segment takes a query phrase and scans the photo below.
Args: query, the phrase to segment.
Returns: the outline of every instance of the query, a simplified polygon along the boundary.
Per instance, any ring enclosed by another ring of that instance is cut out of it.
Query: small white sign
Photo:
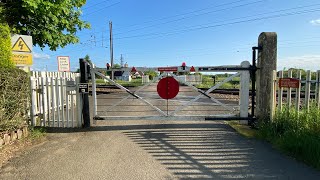
[[[70,60],[69,56],[59,56],[57,57],[58,63],[58,71],[65,72],[69,72],[70,70]]]

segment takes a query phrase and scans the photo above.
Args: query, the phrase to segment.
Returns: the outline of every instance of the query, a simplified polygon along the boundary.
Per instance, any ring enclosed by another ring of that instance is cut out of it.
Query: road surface
[[[162,121],[113,121],[100,123],[89,131],[61,131],[57,133],[48,133],[48,141],[30,149],[18,157],[14,158],[1,169],[0,179],[30,179],[34,180],[53,179],[126,179],[130,180],[153,179],[269,179],[320,179],[320,172],[281,154],[271,148],[269,144],[251,139],[247,139],[239,135],[222,122]]]

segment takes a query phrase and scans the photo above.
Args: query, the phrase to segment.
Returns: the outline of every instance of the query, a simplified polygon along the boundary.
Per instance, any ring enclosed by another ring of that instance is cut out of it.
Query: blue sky
[[[106,62],[110,62],[109,39],[109,21],[113,21],[114,47],[114,55],[115,63],[120,63],[120,54],[130,66],[171,66],[180,65],[185,61],[187,65],[202,66],[229,65],[236,65],[245,60],[251,61],[251,47],[257,45],[257,38],[261,32],[278,32],[278,69],[293,67],[315,70],[320,69],[320,0],[223,0],[218,1],[208,0],[134,0],[88,0],[83,9],[82,19],[91,23],[91,29],[79,32],[80,43],[53,51],[46,48],[42,50],[35,46],[33,50],[34,62],[32,69],[39,70],[57,71],[57,56],[70,56],[71,62],[71,70],[77,69],[79,60],[87,54],[98,67],[105,67]]]

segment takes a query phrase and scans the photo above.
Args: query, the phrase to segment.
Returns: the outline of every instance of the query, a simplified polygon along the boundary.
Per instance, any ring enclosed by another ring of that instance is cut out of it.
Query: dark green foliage
[[[19,69],[15,68],[6,68],[0,67],[0,131],[12,130],[18,128],[22,126],[26,123],[27,118],[26,114],[28,110],[28,101],[30,93],[29,84],[29,78],[27,73]]]
[[[14,64],[11,58],[12,54],[11,47],[11,37],[9,28],[7,24],[1,23],[0,24],[0,67],[14,67]]]
[[[42,49],[47,45],[51,50],[55,50],[60,47],[64,47],[68,44],[73,43],[77,43],[79,40],[76,34],[77,31],[85,28],[89,28],[89,24],[81,20],[80,19],[81,12],[80,8],[86,3],[86,0],[61,0],[57,1],[49,0],[1,0],[0,4],[3,9],[0,13],[1,20],[9,24],[12,33],[15,34],[32,35],[34,45],[39,45]]]
[[[320,169],[320,111],[315,104],[308,113],[305,109],[300,112],[298,112],[293,109],[285,108],[281,111],[277,111],[275,118],[272,122],[265,123],[260,125],[260,129],[258,134],[260,138],[265,139],[273,144],[278,148],[288,154],[319,169]]]

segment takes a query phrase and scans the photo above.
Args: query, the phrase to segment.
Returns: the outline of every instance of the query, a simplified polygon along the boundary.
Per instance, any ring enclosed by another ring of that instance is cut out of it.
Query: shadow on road
[[[117,124],[93,127],[88,129],[48,129],[48,133],[55,132],[65,133],[84,132],[117,131],[128,138],[135,144],[164,166],[175,178],[182,179],[302,179],[313,179],[319,175],[319,173],[310,168],[287,157],[282,155],[271,148],[271,146],[259,141],[245,138],[239,135],[227,125],[222,122],[204,122],[194,123],[190,123],[142,124]]]
[[[259,172],[255,170],[255,163],[263,163],[258,160],[252,161],[254,154],[253,147],[249,145],[246,141],[241,141],[236,134],[223,124],[212,124],[198,125],[184,124],[186,125],[173,126],[167,125],[164,127],[159,126],[159,129],[149,130],[127,131],[124,132],[133,142],[137,144],[151,155],[168,169],[175,176],[180,179],[236,179],[255,177],[267,178],[274,177],[266,168]]]

